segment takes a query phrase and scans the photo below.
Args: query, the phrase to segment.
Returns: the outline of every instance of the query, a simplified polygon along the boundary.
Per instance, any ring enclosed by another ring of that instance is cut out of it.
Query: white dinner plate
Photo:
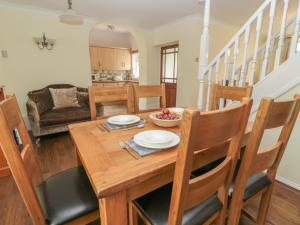
[[[136,123],[140,121],[140,117],[133,115],[120,115],[116,116],[108,118],[108,123],[116,125],[128,125]]]
[[[137,144],[143,147],[155,149],[161,149],[170,148],[176,146],[180,141],[180,137],[174,133],[172,132],[161,130],[149,130],[147,131],[141,132],[135,135],[133,141]]]

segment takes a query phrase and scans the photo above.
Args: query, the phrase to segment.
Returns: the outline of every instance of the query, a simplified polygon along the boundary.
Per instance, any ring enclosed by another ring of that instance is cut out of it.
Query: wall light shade
[[[39,49],[41,49],[41,50],[45,48],[48,50],[52,50],[56,41],[55,39],[50,39],[46,37],[45,33],[43,33],[42,37],[38,38],[40,37],[33,37],[34,42],[35,42]]]
[[[75,11],[71,9],[69,9],[65,12],[66,13],[62,15],[58,18],[60,18],[60,22],[65,24],[74,25],[79,25],[83,24],[83,18],[81,16],[77,15]]]

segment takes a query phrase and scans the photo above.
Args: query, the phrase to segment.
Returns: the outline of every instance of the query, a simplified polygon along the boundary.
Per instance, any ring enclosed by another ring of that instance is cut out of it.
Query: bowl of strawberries
[[[174,127],[179,125],[182,120],[182,114],[179,113],[171,110],[167,108],[166,108],[162,110],[163,111],[153,113],[149,116],[152,122],[158,126],[163,127]]]

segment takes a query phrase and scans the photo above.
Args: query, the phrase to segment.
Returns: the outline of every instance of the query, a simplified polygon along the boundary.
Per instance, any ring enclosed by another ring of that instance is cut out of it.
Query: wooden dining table
[[[147,121],[145,127],[139,128],[114,130],[109,132],[101,128],[99,124],[103,123],[105,119],[69,125],[70,133],[76,148],[79,161],[84,167],[98,199],[101,221],[101,225],[126,225],[129,223],[130,215],[128,207],[131,201],[171,182],[172,182],[174,173],[177,154],[177,147],[170,148],[144,157],[138,157],[130,151],[124,148],[121,143],[130,139],[139,132],[147,130],[168,130],[174,132],[180,133],[180,127],[166,128],[159,127],[153,124],[149,118],[149,113],[143,113],[138,115]],[[207,159],[200,151],[195,153],[195,159],[193,163],[193,168],[196,169],[216,159]],[[245,144],[252,127],[252,123],[249,123],[245,133],[244,142]],[[217,159],[221,154],[225,155],[227,153],[221,149],[215,149]]]

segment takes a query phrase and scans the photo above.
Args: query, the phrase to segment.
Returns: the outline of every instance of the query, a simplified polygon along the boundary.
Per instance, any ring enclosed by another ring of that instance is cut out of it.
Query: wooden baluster
[[[210,9],[210,0],[206,0],[205,3],[204,15],[203,28],[203,32],[201,36],[200,56],[199,57],[200,60],[199,65],[199,88],[198,105],[199,110],[203,110],[205,106],[204,105],[204,100],[205,80],[205,73],[208,62],[208,58],[209,38],[209,29]]]
[[[231,53],[231,49],[229,48],[230,49],[226,50],[224,62],[225,64],[224,76],[223,81],[223,85],[226,85],[227,80],[229,80],[230,69],[231,67],[230,57]]]
[[[279,37],[278,46],[276,53],[274,69],[278,67],[281,63],[282,59],[282,55],[285,45],[286,29],[287,11],[288,13],[289,0],[284,0],[284,5],[283,14],[281,22],[280,33]]]
[[[257,60],[259,47],[260,33],[261,35],[262,25],[263,12],[262,10],[258,17],[256,27],[256,35],[255,44],[254,53],[253,57],[251,70],[249,78],[249,84],[251,87],[254,83],[254,78],[256,71]]]
[[[274,18],[276,6],[277,0],[272,0],[270,8],[269,21],[268,33],[266,45],[264,57],[262,65],[261,76],[260,75],[260,80],[264,79],[267,73],[268,63],[269,57],[271,52],[269,51],[271,50],[270,47],[272,35],[273,30]]]
[[[244,45],[243,60],[242,65],[240,78],[239,82],[239,86],[243,86],[245,84],[247,68],[247,54],[249,41],[250,31],[250,23],[246,29],[244,39]]]
[[[295,55],[297,48],[299,34],[300,24],[300,0],[299,0],[298,4],[298,8],[297,13],[295,24],[294,33],[292,38],[289,53],[290,51],[290,57],[294,55]]]
[[[207,112],[210,108],[209,105],[210,107],[211,98],[211,94],[212,78],[212,66],[209,70],[208,75],[208,80],[207,95],[206,106],[206,110]]]
[[[230,82],[232,86],[234,86],[236,68],[239,52],[239,36],[235,42],[234,49],[233,63],[232,67],[231,82]]]
[[[219,84],[220,74],[220,58],[218,58],[216,65],[215,74],[216,72],[215,83],[218,84]]]

